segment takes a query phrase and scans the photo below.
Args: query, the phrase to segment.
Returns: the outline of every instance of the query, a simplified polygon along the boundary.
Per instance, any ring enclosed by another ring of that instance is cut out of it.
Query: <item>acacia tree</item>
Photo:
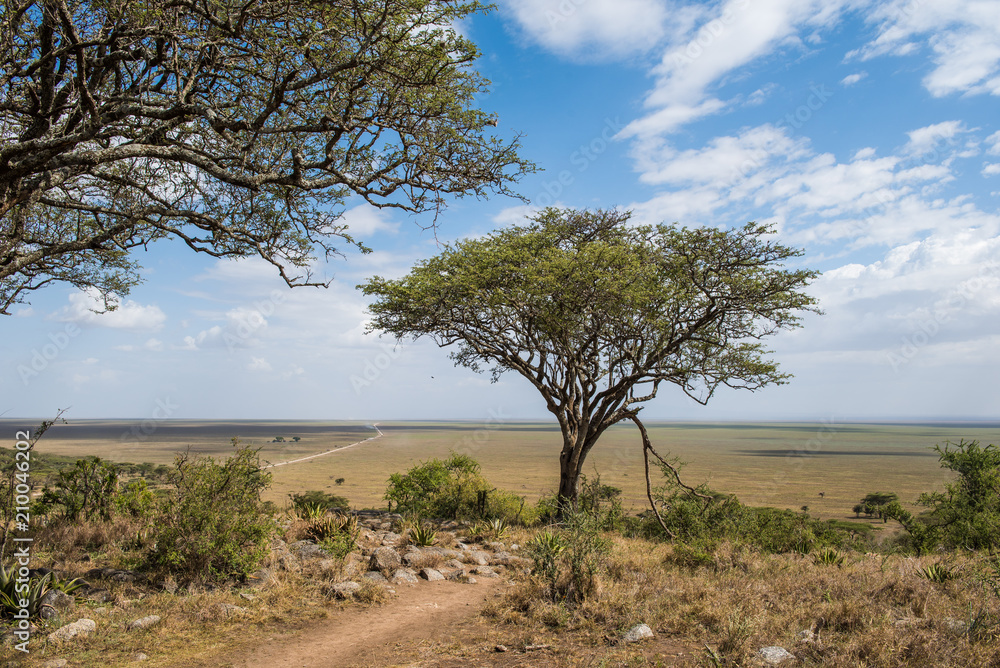
[[[781,330],[799,326],[798,311],[815,310],[815,299],[799,291],[818,273],[806,269],[786,270],[782,263],[802,253],[768,239],[771,228],[751,223],[734,230],[629,225],[630,212],[548,209],[537,215],[529,225],[511,227],[480,238],[461,241],[435,257],[419,262],[404,278],[393,280],[375,277],[359,287],[374,299],[369,331],[380,330],[400,338],[428,336],[440,346],[457,346],[451,356],[456,363],[478,371],[490,368],[494,382],[506,371],[518,372],[536,388],[559,423],[563,437],[558,495],[562,507],[575,503],[580,475],[587,456],[607,428],[625,419],[636,420],[643,403],[655,398],[662,383],[674,384],[699,403],[706,404],[720,385],[751,390],[786,381],[760,340]]]
[[[341,222],[346,199],[415,212],[440,212],[447,196],[508,194],[511,183],[534,166],[517,156],[518,140],[504,141],[489,132],[498,120],[474,104],[489,83],[472,68],[478,49],[449,26],[485,8],[479,2],[456,0],[204,0],[2,0],[0,16],[0,314],[31,291],[58,280],[99,292],[109,307],[139,281],[138,266],[130,251],[167,237],[179,238],[193,250],[219,257],[258,256],[274,264],[288,285],[315,285],[308,268],[314,254],[338,253],[338,245],[364,247]]]

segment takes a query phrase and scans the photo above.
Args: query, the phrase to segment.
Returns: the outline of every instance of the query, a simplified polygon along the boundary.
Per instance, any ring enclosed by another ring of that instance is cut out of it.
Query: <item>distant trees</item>
[[[490,369],[494,382],[506,371],[515,371],[533,385],[559,423],[563,438],[558,495],[562,507],[575,505],[584,460],[606,429],[623,420],[636,420],[643,403],[654,398],[663,383],[672,384],[700,403],[706,403],[720,386],[754,390],[786,380],[760,341],[778,331],[798,326],[797,312],[814,310],[815,300],[801,291],[817,273],[807,269],[784,269],[784,264],[802,253],[770,240],[771,228],[751,223],[735,229],[632,225],[629,212],[546,209],[535,216],[528,225],[510,227],[480,238],[461,241],[435,257],[418,263],[407,276],[393,281],[376,276],[359,288],[374,298],[370,330],[381,330],[399,338],[428,336],[440,346],[456,346],[451,359],[476,371]]]
[[[857,504],[851,509],[859,518],[862,513],[869,517],[877,516],[885,522],[889,519],[885,512],[886,508],[893,504],[899,504],[899,498],[896,493],[888,492],[876,492],[868,494]]]

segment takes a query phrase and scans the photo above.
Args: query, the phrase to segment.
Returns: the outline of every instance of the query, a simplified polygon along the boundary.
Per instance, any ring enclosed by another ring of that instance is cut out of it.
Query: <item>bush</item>
[[[554,601],[561,600],[579,603],[595,593],[597,588],[597,575],[603,569],[606,556],[610,552],[611,544],[601,533],[601,519],[596,513],[576,511],[566,513],[563,528],[557,532],[544,531],[535,536],[526,546],[527,553],[534,563],[532,574],[541,579],[545,589]]]
[[[173,487],[159,505],[150,536],[153,546],[145,557],[148,564],[188,578],[214,580],[245,577],[257,568],[267,554],[274,527],[273,517],[267,514],[259,496],[270,484],[271,474],[261,469],[258,450],[243,445],[233,438],[234,454],[221,464],[210,457],[191,457],[189,452],[177,456],[173,470],[168,478]]]
[[[41,502],[46,510],[59,509],[60,516],[67,521],[76,521],[80,519],[110,521],[118,488],[119,471],[115,465],[95,457],[78,460],[75,466],[58,471],[53,488],[46,487],[43,491]]]
[[[698,496],[679,486],[671,474],[664,486],[657,489],[655,495],[662,519],[678,541],[700,545],[709,550],[717,543],[724,539],[753,546],[767,553],[782,553],[795,552],[805,554],[813,550],[828,547],[841,548],[863,540],[854,527],[846,527],[835,522],[825,522],[812,518],[807,514],[773,508],[745,506],[734,496],[714,492],[703,485],[695,488]],[[650,537],[663,536],[662,528],[651,513],[646,513],[642,533]]]
[[[396,513],[446,519],[501,518],[509,522],[523,522],[524,499],[509,492],[495,489],[480,473],[480,466],[472,457],[453,453],[445,460],[433,459],[411,468],[404,474],[392,474],[384,497],[389,503],[390,511],[394,503]]]

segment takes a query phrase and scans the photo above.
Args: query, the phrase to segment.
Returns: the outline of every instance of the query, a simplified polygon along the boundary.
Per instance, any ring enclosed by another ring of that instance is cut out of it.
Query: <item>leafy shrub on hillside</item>
[[[210,457],[191,457],[189,452],[177,456],[169,481],[173,487],[160,503],[150,536],[151,547],[146,558],[148,565],[191,578],[210,579],[242,578],[254,571],[266,556],[274,527],[274,519],[266,510],[260,499],[261,493],[270,485],[271,475],[260,467],[259,450],[241,444],[233,438],[234,454],[220,464]]]
[[[454,453],[446,460],[433,459],[411,468],[404,474],[398,473],[391,475],[385,497],[392,511],[394,503],[396,512],[424,517],[447,518],[487,518],[498,517],[510,521],[523,521],[524,500],[512,493],[494,488],[480,473],[480,465],[469,456]]]
[[[889,517],[900,522],[908,534],[907,545],[919,554],[927,553],[941,544],[950,549],[991,550],[1000,547],[1000,450],[991,444],[985,447],[980,446],[978,441],[967,442],[963,439],[956,443],[947,441],[943,447],[939,444],[934,446],[942,468],[950,469],[958,474],[958,479],[946,486],[944,492],[922,493],[917,502],[929,509],[917,517],[907,511],[898,503],[888,506],[885,511]]]
[[[678,541],[710,546],[725,539],[754,546],[767,553],[808,552],[826,547],[844,547],[862,540],[860,533],[835,522],[825,522],[811,517],[807,514],[767,507],[756,507],[743,505],[735,496],[717,493],[702,485],[693,489],[697,495],[680,486],[673,477],[666,477],[667,483],[656,490],[654,496],[662,519]],[[643,534],[649,536],[663,536],[663,530],[653,516],[646,516]]]
[[[115,507],[114,500],[118,493],[119,471],[116,465],[96,457],[78,460],[74,466],[61,469],[56,475],[53,487],[45,487],[40,503],[48,511],[57,509],[61,517],[68,521],[76,521],[80,519],[109,521]]]

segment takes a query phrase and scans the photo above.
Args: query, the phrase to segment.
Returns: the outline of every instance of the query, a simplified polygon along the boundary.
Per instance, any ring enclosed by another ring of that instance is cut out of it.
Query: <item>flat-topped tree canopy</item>
[[[451,359],[476,371],[491,370],[494,381],[506,371],[516,371],[540,392],[547,409],[557,417],[563,437],[559,494],[562,503],[575,503],[579,477],[586,457],[607,427],[637,415],[644,403],[654,398],[663,383],[673,384],[698,402],[706,404],[720,386],[753,390],[787,381],[761,341],[781,330],[800,326],[798,312],[817,311],[815,299],[801,291],[819,273],[805,269],[785,269],[784,262],[803,253],[773,241],[771,228],[751,223],[737,229],[684,228],[673,225],[630,225],[627,211],[593,211],[547,208],[524,225],[511,227],[480,238],[460,241],[435,257],[419,262],[406,277],[390,281],[376,276],[359,288],[372,297],[370,331],[378,330],[400,338],[429,336],[440,346],[455,346]]]
[[[535,166],[517,156],[518,140],[495,137],[496,116],[478,108],[476,100],[489,84],[473,67],[479,49],[451,26],[487,7],[476,1],[450,0],[210,0],[203,2],[156,0],[9,0],[0,5],[0,314],[43,285],[58,281],[98,291],[110,306],[141,279],[132,251],[163,238],[177,238],[194,250],[219,257],[258,256],[272,263],[289,285],[318,285],[308,271],[314,257],[354,245],[366,250],[341,218],[348,197],[415,213],[440,211],[449,196],[507,194],[512,183]]]

